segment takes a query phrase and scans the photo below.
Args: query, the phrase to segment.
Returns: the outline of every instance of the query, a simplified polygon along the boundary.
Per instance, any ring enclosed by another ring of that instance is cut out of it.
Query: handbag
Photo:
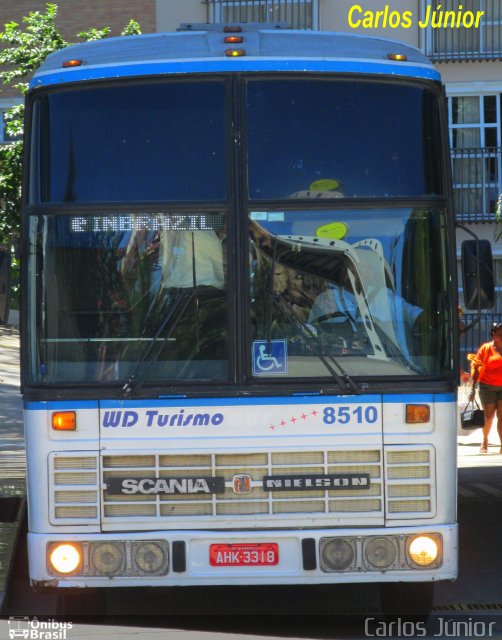
[[[476,400],[472,401],[469,401],[461,413],[461,422],[462,428],[467,429],[474,429],[479,428],[484,426],[484,410],[480,408]],[[472,405],[471,409],[468,405]]]

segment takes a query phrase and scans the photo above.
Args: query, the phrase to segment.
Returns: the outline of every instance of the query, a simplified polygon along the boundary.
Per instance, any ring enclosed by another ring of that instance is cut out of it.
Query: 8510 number
[[[343,425],[348,423],[354,418],[357,424],[365,423],[370,424],[376,423],[378,419],[378,410],[376,406],[371,405],[354,407],[348,406],[329,406],[324,408],[323,413],[323,422],[326,424],[333,424],[337,423]]]

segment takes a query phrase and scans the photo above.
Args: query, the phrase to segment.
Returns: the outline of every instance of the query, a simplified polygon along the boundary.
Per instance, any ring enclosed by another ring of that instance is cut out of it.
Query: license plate
[[[246,543],[240,544],[214,544],[210,545],[210,566],[264,566],[277,565],[279,561],[278,543],[258,543],[256,544]]]

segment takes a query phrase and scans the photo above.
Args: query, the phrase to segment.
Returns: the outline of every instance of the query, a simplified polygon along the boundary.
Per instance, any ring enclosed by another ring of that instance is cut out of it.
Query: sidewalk
[[[0,325],[0,613],[1,611],[13,552],[17,538],[24,507],[25,487],[25,448],[22,417],[22,405],[19,384],[19,333],[17,312],[11,312],[9,320],[12,324]]]
[[[457,433],[458,455],[458,468],[476,466],[482,467],[493,466],[502,466],[501,445],[497,429],[497,420],[495,416],[489,436],[488,443],[488,453],[484,454],[480,454],[480,446],[482,442],[482,429],[464,430],[460,427],[460,412],[465,406],[467,402],[469,389],[465,386],[459,387],[458,398],[458,416]]]

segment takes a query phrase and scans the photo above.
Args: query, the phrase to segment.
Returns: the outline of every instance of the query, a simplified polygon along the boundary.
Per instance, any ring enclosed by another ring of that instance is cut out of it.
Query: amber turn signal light
[[[61,431],[76,430],[76,412],[72,411],[64,411],[60,412],[52,412],[52,426],[53,430]]]
[[[428,423],[430,420],[430,406],[425,404],[406,404],[406,422],[411,424],[422,423]]]

